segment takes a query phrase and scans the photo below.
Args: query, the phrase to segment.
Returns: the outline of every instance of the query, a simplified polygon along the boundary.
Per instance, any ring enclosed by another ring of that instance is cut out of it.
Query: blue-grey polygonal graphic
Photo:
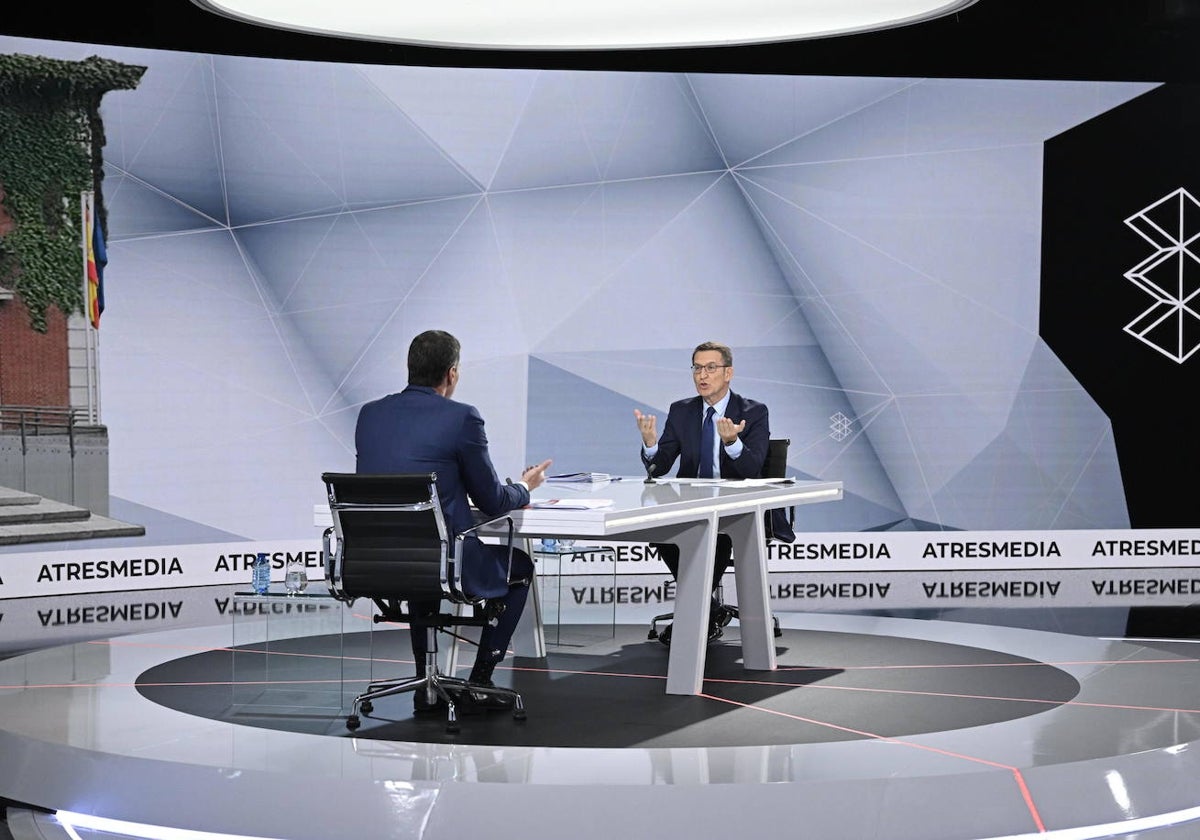
[[[1126,220],[1126,224],[1148,241],[1155,251],[1124,275],[1154,299],[1154,304],[1124,327],[1126,332],[1180,364],[1184,362],[1199,348],[1200,318],[1194,301],[1200,290],[1200,256],[1194,249],[1196,240],[1200,235],[1200,203],[1185,189],[1179,188],[1138,211]]]
[[[657,411],[694,392],[687,368],[694,345],[716,339],[735,348],[734,390],[769,404],[773,434],[790,437],[789,473],[845,482],[846,502],[797,512],[804,530],[1123,527],[1128,521],[1107,421],[1037,338],[1041,149],[1043,140],[1153,88],[1147,84],[792,77],[357,66],[124,49],[3,37],[0,50],[78,59],[94,54],[148,68],[138,89],[105,96],[105,197],[109,212],[109,261],[100,351],[103,418],[112,438],[110,486],[117,509],[156,511],[195,522],[178,532],[317,539],[311,509],[324,501],[321,471],[354,469],[353,427],[358,405],[404,386],[407,344],[422,329],[445,328],[463,340],[462,379],[456,397],[480,407],[501,476],[541,457],[555,457],[556,469],[639,473],[632,408]]]
[[[638,454],[640,437],[634,424],[634,409],[645,409],[644,405],[618,392],[599,385],[590,377],[577,375],[532,356],[529,363],[529,393],[527,434],[525,444],[531,460],[554,459],[550,473],[601,472],[622,476],[640,476],[643,470]],[[547,441],[554,440],[564,425],[575,429],[575,437],[569,450],[547,449]],[[603,365],[606,359],[599,355],[591,357],[593,365]]]

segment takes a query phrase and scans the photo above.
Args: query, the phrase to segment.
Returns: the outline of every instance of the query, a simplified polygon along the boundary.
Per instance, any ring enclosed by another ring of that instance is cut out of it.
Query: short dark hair
[[[428,330],[415,337],[410,344],[407,361],[408,369],[408,382],[412,385],[435,387],[442,384],[449,369],[458,365],[460,356],[460,342],[452,335],[442,330]]]
[[[722,363],[726,366],[732,366],[733,362],[733,355],[731,350],[727,345],[711,341],[707,341],[700,344],[693,350],[692,357],[693,363],[697,353],[703,352],[714,351],[719,352],[722,357]]]

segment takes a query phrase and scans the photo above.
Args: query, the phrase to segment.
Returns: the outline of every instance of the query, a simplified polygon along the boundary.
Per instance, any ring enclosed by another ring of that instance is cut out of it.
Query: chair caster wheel
[[[665,646],[669,647],[671,642],[672,628],[667,626],[658,636],[658,640]]]
[[[526,713],[524,709],[515,709],[513,713],[513,719],[519,721],[526,721]]]
[[[356,715],[350,715],[346,721],[346,728],[351,731],[354,731],[358,729],[360,725],[360,718]]]
[[[781,628],[775,627],[773,632],[774,638],[781,638],[783,634]]]
[[[445,731],[450,734],[457,734],[460,730],[460,726],[457,721],[453,721],[447,723]]]
[[[373,704],[368,700],[364,701],[360,704],[360,710],[365,714],[370,714],[373,710]]]
[[[654,640],[658,638],[658,634],[656,630],[651,629],[647,636],[647,640]]]

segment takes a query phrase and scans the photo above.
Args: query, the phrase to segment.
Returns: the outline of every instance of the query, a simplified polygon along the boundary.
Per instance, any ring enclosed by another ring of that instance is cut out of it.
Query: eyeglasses
[[[718,370],[732,366],[713,363],[709,363],[705,365],[691,364],[691,370],[694,376],[698,376],[702,373],[706,373],[713,376]]]

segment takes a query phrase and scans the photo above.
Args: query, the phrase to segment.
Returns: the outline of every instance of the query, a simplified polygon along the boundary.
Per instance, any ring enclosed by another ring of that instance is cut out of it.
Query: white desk
[[[647,485],[642,478],[626,478],[598,484],[544,484],[533,493],[533,500],[584,498],[612,500],[611,506],[587,510],[540,509],[531,507],[512,512],[516,533],[529,539],[545,536],[674,543],[681,548],[666,691],[670,694],[699,694],[702,688],[717,532],[728,533],[732,541],[744,666],[749,670],[774,670],[776,666],[769,601],[763,512],[771,509],[838,500],[844,495],[841,481],[796,481],[790,484],[772,484],[729,482],[686,483],[664,478]],[[314,524],[322,528],[332,523],[327,506],[314,505]],[[507,536],[507,529],[481,530],[481,535]],[[536,655],[544,655],[544,641]]]
[[[670,694],[697,694],[701,692],[706,653],[711,590],[717,531],[728,533],[732,540],[744,665],[747,670],[775,670],[775,653],[769,603],[763,512],[771,509],[842,499],[842,483],[833,481],[797,481],[791,484],[681,483],[666,478],[647,485],[642,478],[623,478],[618,481],[588,485],[544,484],[533,493],[533,502],[551,499],[612,499],[612,505],[598,509],[576,510],[525,508],[511,513],[517,533],[528,538],[547,536],[676,543],[681,551],[666,691]]]

